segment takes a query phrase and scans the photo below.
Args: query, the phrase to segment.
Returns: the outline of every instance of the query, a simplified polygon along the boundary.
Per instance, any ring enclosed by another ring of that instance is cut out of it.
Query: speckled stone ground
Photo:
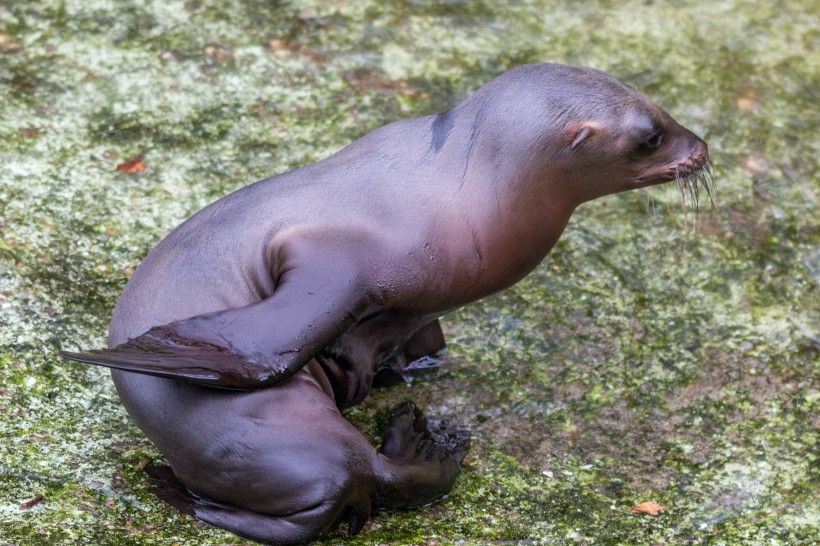
[[[820,6],[805,1],[564,2],[332,2],[92,0],[0,1],[0,544],[239,544],[242,540],[178,514],[150,496],[141,467],[163,459],[124,414],[105,372],[59,361],[58,349],[102,346],[111,309],[130,272],[161,237],[198,208],[252,181],[323,158],[372,128],[396,119],[445,110],[493,76],[520,63],[547,60],[595,66],[632,83],[709,142],[718,173],[717,219],[702,213],[697,230],[684,224],[675,190],[659,188],[615,196],[583,206],[547,261],[517,287],[445,318],[450,344],[446,368],[439,376],[379,391],[348,415],[376,443],[390,407],[409,397],[434,413],[473,428],[475,440],[462,477],[447,501],[419,511],[378,514],[355,540],[339,529],[325,544],[615,544],[811,545],[820,542],[820,230],[819,203]],[[632,514],[629,508],[648,499],[667,507],[659,517]],[[115,166],[142,154],[146,171],[115,173]],[[45,499],[28,510],[19,506],[39,494]]]

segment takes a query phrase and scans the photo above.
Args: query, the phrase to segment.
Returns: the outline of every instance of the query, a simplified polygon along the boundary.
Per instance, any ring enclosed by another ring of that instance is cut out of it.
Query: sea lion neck
[[[444,175],[438,178],[439,189],[447,192],[451,213],[462,215],[483,260],[498,264],[506,264],[505,268],[492,268],[503,278],[492,278],[492,284],[510,285],[521,278],[539,263],[562,234],[576,205],[570,193],[558,189],[557,173],[550,173],[539,135],[543,133],[536,120],[519,125],[492,97],[484,97],[480,92],[452,110],[423,119],[429,124],[424,159],[435,163]]]

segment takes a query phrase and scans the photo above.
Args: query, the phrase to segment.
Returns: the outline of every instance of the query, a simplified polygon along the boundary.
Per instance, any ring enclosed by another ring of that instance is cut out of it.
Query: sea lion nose
[[[699,138],[696,144],[696,157],[701,158],[704,160],[708,159],[709,155],[707,143],[703,140]]]
[[[704,164],[709,158],[708,146],[704,140],[692,134],[693,139],[689,156],[696,165],[698,167]]]

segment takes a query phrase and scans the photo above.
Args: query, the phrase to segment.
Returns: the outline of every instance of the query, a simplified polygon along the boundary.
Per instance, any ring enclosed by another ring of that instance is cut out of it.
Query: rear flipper
[[[384,440],[380,453],[387,458],[383,465],[384,471],[379,492],[373,502],[378,507],[410,508],[427,505],[443,499],[453,486],[460,471],[460,466],[469,449],[470,433],[467,429],[448,425],[444,422],[432,422],[411,402],[405,402],[394,411],[386,428]]]
[[[441,357],[446,345],[444,337],[439,320],[434,320],[421,328],[407,341],[400,353],[383,364],[377,369],[373,379],[372,385],[377,388],[390,386],[404,382],[408,383],[420,377],[440,368],[444,361]]]
[[[347,519],[350,535],[355,535],[361,530],[369,515],[369,509],[362,512],[349,508],[339,515],[334,514],[339,511],[337,504],[330,502],[321,503],[309,509],[292,513],[285,516],[275,516],[263,514],[244,508],[222,503],[196,495],[187,489],[176,477],[169,466],[147,466],[144,471],[152,478],[151,492],[181,512],[187,514],[207,523],[248,539],[265,544],[299,544],[314,539],[321,534],[333,528],[343,519]]]
[[[172,506],[205,522],[250,539],[265,543],[290,544],[314,539],[345,521],[350,534],[359,533],[374,507],[408,508],[426,505],[442,499],[453,486],[469,446],[469,433],[464,429],[430,421],[411,402],[399,406],[390,419],[379,454],[363,436],[336,412],[337,420],[288,423],[288,429],[299,430],[298,434],[277,434],[274,441],[263,446],[275,448],[260,454],[253,461],[262,465],[264,479],[250,500],[269,506],[271,511],[266,513],[197,495],[186,488],[168,467],[147,467],[146,471],[153,479],[152,492]],[[223,483],[215,489],[242,491],[242,477]],[[231,502],[245,504],[246,492],[231,495]],[[254,463],[248,463],[248,475],[258,471]],[[272,458],[267,456],[272,450],[278,454]]]

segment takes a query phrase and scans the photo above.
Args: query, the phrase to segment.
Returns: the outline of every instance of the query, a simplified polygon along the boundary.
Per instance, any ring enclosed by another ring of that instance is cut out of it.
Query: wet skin
[[[174,474],[167,473],[156,492],[175,506],[210,523],[258,541],[283,543],[312,539],[344,519],[357,533],[375,505],[414,507],[440,498],[453,485],[470,439],[464,429],[435,426],[411,405],[402,405],[392,417],[380,452],[340,415],[339,409],[361,401],[372,387],[374,375],[398,373],[416,359],[438,353],[444,345],[437,317],[511,285],[531,271],[554,246],[577,205],[604,195],[665,182],[699,171],[709,159],[706,144],[629,86],[599,71],[562,65],[538,64],[519,67],[496,78],[448,113],[396,122],[370,133],[324,161],[250,185],[203,209],[165,238],[138,267],[119,300],[110,325],[109,350],[64,354],[75,360],[112,367],[115,384],[128,413],[167,458]]]

